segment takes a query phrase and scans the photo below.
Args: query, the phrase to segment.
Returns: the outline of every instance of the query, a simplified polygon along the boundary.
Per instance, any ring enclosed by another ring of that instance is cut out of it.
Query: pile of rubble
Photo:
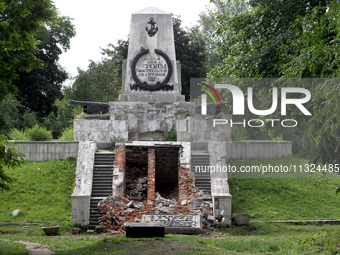
[[[141,201],[146,200],[147,196],[147,177],[139,177],[139,178],[134,181],[133,181],[126,185],[127,193],[127,198],[133,200],[137,200]]]
[[[128,199],[135,200],[140,200],[138,201],[146,200],[147,194],[147,169],[144,167],[133,167],[127,171],[126,178],[126,195]]]
[[[101,223],[96,227],[97,233],[105,232],[116,235],[125,233],[124,226],[125,222],[139,222],[143,214],[203,214],[203,224],[205,228],[209,227],[208,215],[212,215],[212,203],[203,201],[203,193],[200,193],[200,196],[189,201],[184,200],[179,202],[174,199],[164,199],[158,192],[153,207],[147,206],[146,201],[141,202],[139,201],[129,200],[122,196],[108,197],[98,203],[98,208],[106,213],[101,219]]]
[[[121,194],[106,198],[99,203],[98,206],[99,210],[106,213],[101,219],[100,224],[96,227],[97,233],[105,232],[116,235],[125,233],[124,224],[128,222],[140,222],[143,214],[199,214],[203,215],[203,226],[208,227],[212,216],[212,203],[207,200],[203,192],[199,192],[195,185],[194,175],[190,172],[182,169],[180,172],[181,176],[178,186],[178,190],[172,191],[174,192],[168,195],[169,199],[163,197],[157,192],[154,201],[147,203],[147,178],[145,175],[144,171],[129,171],[131,175],[127,178],[125,194]],[[210,216],[208,221],[209,214]]]

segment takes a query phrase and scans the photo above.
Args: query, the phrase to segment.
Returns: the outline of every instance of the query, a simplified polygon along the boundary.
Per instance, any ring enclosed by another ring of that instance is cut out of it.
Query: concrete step
[[[109,181],[99,181],[93,182],[92,187],[104,186],[108,186],[112,187],[112,181],[108,180]]]
[[[191,157],[191,172],[194,173],[195,177],[195,183],[196,187],[197,187],[205,193],[209,194],[211,193],[211,189],[210,174],[209,172],[196,171],[195,165],[200,167],[205,166],[210,166],[210,158],[209,154],[203,153],[197,154],[193,153]]]
[[[195,171],[193,172],[195,176],[205,178],[205,177],[210,178],[210,173],[196,172]]]
[[[112,170],[108,171],[104,170],[94,170],[93,174],[94,176],[107,175],[111,174],[111,176],[113,175],[113,171]]]
[[[103,199],[108,196],[112,195],[112,186],[113,170],[113,166],[115,158],[115,154],[111,152],[105,151],[100,151],[95,154],[95,158],[93,170],[92,196],[90,202],[90,223],[89,228],[94,229],[99,223],[99,218],[105,214],[100,212],[97,207],[98,203]]]

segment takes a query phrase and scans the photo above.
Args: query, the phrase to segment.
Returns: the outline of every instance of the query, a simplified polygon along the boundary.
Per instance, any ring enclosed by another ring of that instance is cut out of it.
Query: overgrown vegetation
[[[58,254],[160,254],[165,254],[172,252],[191,254],[284,254],[282,255],[290,254],[295,255],[316,253],[323,255],[335,254],[339,249],[338,244],[340,240],[340,233],[337,226],[331,225],[294,225],[259,223],[253,223],[248,227],[235,227],[232,229],[217,229],[210,234],[205,236],[181,235],[168,234],[163,238],[127,238],[124,236],[94,236],[83,234],[79,236],[72,236],[69,231],[62,231],[59,236],[48,237],[43,234],[40,226],[30,226],[25,228],[22,226],[0,226],[0,230],[3,238],[11,240],[24,240],[41,243],[47,246]],[[7,242],[5,243],[0,241],[0,247],[4,247],[9,251],[14,251],[18,249],[13,242]]]
[[[110,142],[106,148],[107,150],[111,150],[114,151],[115,149],[116,143],[118,143],[126,141],[126,139],[119,136],[118,137],[114,136],[113,135],[110,139]]]
[[[330,219],[339,219],[338,207],[340,206],[340,198],[334,194],[339,184],[340,175],[335,173],[326,173],[323,171],[317,171],[314,173],[284,173],[279,175],[275,174],[261,174],[252,175],[248,173],[242,175],[243,178],[229,178],[229,184],[230,192],[233,196],[233,213],[247,213],[251,215],[251,220],[307,220]],[[264,165],[279,166],[302,165],[309,164],[308,160],[292,157],[286,157],[278,159],[250,159],[228,160],[229,165],[236,166],[238,170],[242,166],[257,166]]]
[[[177,141],[177,133],[175,129],[171,129],[168,133],[166,137],[165,138],[166,141]]]
[[[65,226],[70,226],[71,214],[71,201],[70,196],[73,192],[75,180],[75,174],[76,160],[71,158],[67,160],[57,160],[45,162],[27,162],[13,169],[6,169],[6,174],[15,180],[11,183],[10,190],[0,194],[1,205],[0,208],[0,222],[6,221],[13,222],[42,222],[54,224],[59,224]],[[20,208],[21,214],[16,217],[12,216],[12,211]]]
[[[51,141],[53,138],[51,131],[49,131],[44,127],[37,124],[31,128],[24,130],[21,131],[13,128],[10,134],[10,139],[18,141]]]
[[[73,132],[73,128],[71,125],[71,127],[64,129],[62,133],[60,138],[58,139],[61,141],[73,141],[74,137],[72,136],[74,135]]]
[[[36,141],[51,141],[53,138],[52,133],[45,128],[46,127],[40,127],[37,123],[35,126],[28,130],[27,129],[27,134],[29,138],[29,140]]]
[[[282,128],[272,128],[274,137],[283,134],[284,139],[297,141],[297,146],[304,144],[305,148],[310,148],[314,162],[331,163],[338,163],[340,159],[340,133],[339,116],[333,113],[339,111],[339,97],[340,89],[338,82],[327,78],[340,78],[338,53],[340,32],[339,27],[339,12],[340,4],[339,0],[319,1],[302,1],[288,0],[283,4],[279,1],[257,0],[250,1],[240,0],[212,1],[216,7],[211,14],[214,46],[221,61],[210,71],[210,76],[216,78],[228,78],[232,77],[245,78],[286,78],[314,78],[313,83],[307,84],[284,84],[280,86],[302,87],[311,91],[312,97],[308,108],[313,116],[307,119],[300,111],[290,110],[289,117],[300,121],[299,128],[292,129]],[[257,92],[258,97],[265,101],[268,93],[273,85],[265,86],[263,84]],[[273,114],[265,118],[279,119]],[[249,138],[253,140],[252,133],[248,134]],[[307,136],[309,143],[303,143]],[[247,89],[243,86],[239,86],[243,91]],[[315,78],[322,78],[325,80],[316,80]]]

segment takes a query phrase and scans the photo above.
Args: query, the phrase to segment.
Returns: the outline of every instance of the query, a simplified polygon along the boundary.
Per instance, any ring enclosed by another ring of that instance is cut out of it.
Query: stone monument
[[[109,143],[111,138],[122,138],[133,143],[126,146],[132,146],[135,141],[142,147],[149,148],[160,146],[170,147],[176,146],[181,147],[178,153],[187,155],[187,160],[183,163],[180,159],[175,165],[183,164],[182,168],[190,172],[191,158],[191,148],[194,143],[208,147],[207,140],[223,142],[232,134],[230,129],[226,131],[219,128],[211,129],[207,122],[207,118],[200,115],[195,115],[195,102],[185,102],[184,95],[181,95],[181,67],[176,58],[172,18],[172,14],[151,6],[132,14],[131,21],[128,56],[123,65],[122,93],[119,97],[119,101],[106,104],[89,102],[73,102],[83,106],[84,114],[74,119],[74,141],[81,141],[78,157],[77,176],[77,184],[72,197],[72,213],[73,223],[89,224],[89,209],[91,196],[92,176],[94,161],[94,151],[92,146],[103,148]],[[227,184],[227,176],[217,176],[213,178],[212,184],[216,183],[217,187],[212,187],[214,203],[214,211],[218,213],[225,212],[224,214],[230,216],[231,212],[231,198]],[[124,178],[124,159],[122,165],[113,169],[113,187],[114,193]],[[177,142],[170,144],[163,142],[170,130],[177,130]],[[178,180],[179,194],[185,195],[186,191]],[[230,220],[226,218],[225,223],[230,224]],[[179,177],[183,171],[178,171]],[[226,188],[221,193],[220,188]],[[90,163],[85,159],[91,159]],[[101,109],[99,113],[95,110]]]
[[[86,114],[81,118],[74,121],[74,137],[76,141],[93,140],[99,145],[108,143],[112,137],[120,137],[130,141],[137,140],[164,140],[170,130],[176,128],[176,121],[179,115],[185,113],[193,115],[195,111],[194,103],[186,102],[181,94],[180,63],[176,59],[172,18],[172,14],[153,7],[149,7],[132,14],[131,21],[128,56],[123,65],[123,76],[122,93],[119,97],[119,102],[109,102],[109,112],[106,116]]]
[[[130,32],[129,45],[127,61],[124,61],[122,93],[119,98],[120,101],[139,102],[171,102],[184,101],[184,97],[181,93],[180,73],[180,64],[176,60],[172,19],[172,14],[161,10],[155,7],[149,7],[132,14]]]

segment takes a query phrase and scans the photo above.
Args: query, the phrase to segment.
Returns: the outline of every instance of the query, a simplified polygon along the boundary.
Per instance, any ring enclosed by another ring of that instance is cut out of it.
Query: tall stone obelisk
[[[180,67],[179,63],[176,59],[172,18],[172,14],[155,7],[149,7],[132,14],[129,38],[129,42],[128,57],[123,66],[123,76],[122,93],[119,98],[120,101],[139,102],[148,102],[152,101],[165,102],[183,102],[185,97],[181,94]]]

